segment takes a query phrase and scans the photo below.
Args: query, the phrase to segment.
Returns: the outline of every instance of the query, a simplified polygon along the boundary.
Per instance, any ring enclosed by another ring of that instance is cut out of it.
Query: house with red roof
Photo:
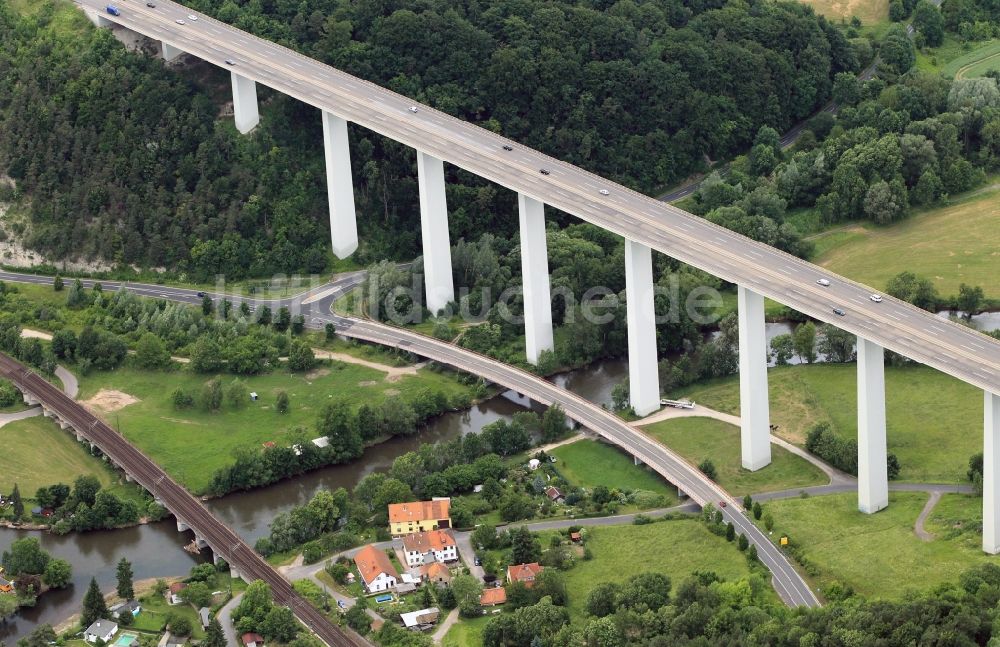
[[[510,565],[507,569],[507,580],[509,583],[520,582],[524,584],[526,588],[531,588],[537,576],[544,568],[538,563],[526,563],[528,564]]]
[[[370,593],[386,591],[395,587],[399,579],[398,573],[385,552],[372,545],[367,545],[355,555],[354,562],[363,581],[366,589]]]

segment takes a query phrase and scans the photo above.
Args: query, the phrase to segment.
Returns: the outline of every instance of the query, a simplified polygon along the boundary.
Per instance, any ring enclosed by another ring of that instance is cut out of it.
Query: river
[[[178,533],[173,519],[162,522],[118,530],[56,536],[49,533],[0,529],[0,550],[6,550],[14,540],[24,536],[36,536],[51,555],[68,560],[73,565],[73,585],[64,590],[51,592],[41,597],[36,607],[20,610],[18,615],[0,624],[0,641],[11,646],[41,623],[56,624],[79,610],[83,594],[93,576],[105,592],[114,588],[117,562],[124,556],[131,561],[136,579],[185,575],[193,565],[203,560],[184,551],[183,546],[192,539],[191,533]],[[448,413],[435,419],[416,436],[397,437],[368,449],[362,458],[349,464],[326,468],[270,486],[209,501],[206,506],[251,543],[268,532],[268,524],[278,514],[306,502],[320,489],[351,488],[368,473],[389,468],[395,458],[426,443],[450,440],[502,418],[506,419],[529,404],[524,397],[508,392],[461,412]],[[592,388],[589,380],[581,379],[581,387]],[[596,381],[603,380],[602,373],[598,369]]]
[[[40,623],[57,623],[79,610],[80,602],[91,577],[95,577],[104,591],[114,588],[116,563],[123,555],[132,562],[136,579],[182,575],[201,559],[183,551],[183,545],[191,540],[191,533],[178,533],[172,519],[164,522],[113,531],[64,536],[0,529],[0,550],[7,548],[14,539],[31,534],[39,537],[45,549],[55,556],[67,559],[73,566],[73,586],[65,590],[45,594],[35,608],[22,610],[18,616],[0,624],[0,640],[12,645]],[[410,437],[398,437],[367,450],[362,458],[350,464],[326,468],[264,488],[230,495],[207,503],[207,507],[251,543],[268,532],[268,524],[278,514],[307,501],[320,489],[351,488],[368,473],[389,468],[395,458],[426,443],[448,440],[482,427],[501,418],[509,419],[512,414],[531,404],[526,398],[507,392],[462,412],[448,413],[432,421],[420,434]],[[553,382],[595,402],[611,406],[611,392],[615,385],[627,378],[628,366],[626,359],[608,359],[596,362],[588,367],[554,376]],[[987,313],[973,318],[974,324],[986,330],[1000,327],[1000,313]],[[767,339],[792,331],[791,324],[778,322],[766,324]]]

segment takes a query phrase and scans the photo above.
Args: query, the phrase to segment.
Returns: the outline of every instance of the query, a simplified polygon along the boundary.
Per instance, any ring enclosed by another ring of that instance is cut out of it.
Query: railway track
[[[371,647],[372,643],[352,632],[333,625],[323,614],[293,589],[290,583],[226,525],[213,516],[198,500],[172,479],[157,465],[112,428],[53,385],[14,359],[0,353],[0,375],[10,380],[22,391],[30,393],[48,409],[98,447],[116,464],[159,500],[180,520],[192,528],[195,534],[217,550],[216,554],[252,581],[260,579],[270,585],[274,602],[289,607],[300,621],[330,647]]]

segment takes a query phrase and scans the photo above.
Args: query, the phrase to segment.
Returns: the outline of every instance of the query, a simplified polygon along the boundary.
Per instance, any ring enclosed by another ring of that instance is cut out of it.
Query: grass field
[[[842,18],[849,21],[852,16],[856,16],[866,25],[887,20],[888,14],[889,0],[802,0],[804,4],[811,6],[818,13],[836,21]]]
[[[817,247],[813,261],[824,267],[881,290],[892,276],[907,270],[932,280],[940,293],[945,296],[957,294],[960,282],[982,286],[987,297],[1000,298],[1000,283],[996,279],[996,251],[1000,241],[1000,234],[996,225],[1000,212],[999,192],[995,189],[976,194],[961,202],[915,214],[900,223],[886,227],[857,223],[823,233],[811,238]]]
[[[934,482],[964,482],[969,455],[982,450],[982,391],[927,367],[911,366],[901,368],[886,367],[887,438],[889,450],[897,454],[901,464],[900,480]],[[854,438],[857,432],[856,403],[856,365],[815,364],[810,366],[790,366],[773,368],[768,371],[771,422],[778,425],[778,434],[797,444],[803,444],[806,431],[817,422],[829,421],[839,435]],[[690,398],[710,408],[739,415],[739,393],[737,379],[730,378],[697,385],[672,394]]]
[[[741,464],[740,431],[737,427],[718,420],[707,418],[683,418],[659,422],[644,428],[645,432],[695,464],[709,457],[717,469],[717,482],[733,495],[739,497],[748,494],[825,484],[829,479],[812,464],[780,447],[772,445],[772,463],[763,469],[753,472],[744,469]]]
[[[979,77],[984,76],[986,72],[992,69],[1000,69],[1000,40],[991,40],[978,45],[974,49],[955,58],[941,69],[947,75],[958,79]]]
[[[559,459],[555,466],[566,479],[577,485],[588,488],[602,485],[612,488],[653,491],[666,497],[665,506],[676,504],[676,490],[657,474],[645,466],[635,466],[631,457],[616,447],[595,441],[584,439],[554,449],[551,453]]]
[[[453,625],[445,635],[441,643],[442,647],[479,647],[483,644],[482,637],[483,630],[492,616],[483,616],[479,618],[469,619],[461,619]]]
[[[821,587],[836,581],[852,586],[856,592],[868,596],[900,598],[909,590],[926,590],[944,582],[953,581],[966,569],[987,560],[997,561],[981,552],[978,531],[957,537],[938,534],[928,543],[914,535],[913,525],[929,496],[923,493],[899,492],[890,494],[890,506],[871,516],[857,511],[857,496],[853,493],[775,501],[764,504],[775,520],[774,537],[787,534],[793,543],[802,548],[806,559],[819,571],[815,579]],[[981,500],[947,494],[933,514],[926,530],[937,533],[948,520],[966,512],[974,505],[981,505]]]
[[[303,425],[311,434],[318,413],[326,403],[342,398],[356,407],[363,403],[374,404],[391,397],[407,397],[424,390],[440,390],[450,397],[466,392],[466,388],[448,375],[422,369],[417,376],[404,376],[397,382],[385,382],[383,372],[354,364],[335,363],[307,375],[278,372],[244,379],[248,390],[258,392],[260,399],[236,410],[225,404],[219,413],[208,413],[196,407],[178,411],[171,405],[170,394],[179,387],[196,394],[211,376],[197,375],[184,370],[153,372],[125,368],[110,372],[95,372],[81,380],[79,400],[87,400],[101,389],[116,390],[135,397],[138,401],[114,412],[101,414],[112,426],[118,426],[125,435],[176,479],[194,492],[203,492],[217,469],[231,462],[233,451],[239,447],[259,448],[267,441],[287,444],[290,430]],[[284,389],[290,397],[290,412],[284,416],[274,411],[275,393]],[[225,386],[234,376],[220,376]]]
[[[115,480],[111,471],[99,459],[92,456],[78,443],[72,435],[47,418],[40,416],[10,423],[0,428],[0,443],[3,447],[3,468],[0,472],[0,492],[9,493],[16,482],[23,496],[32,498],[39,487],[60,483],[71,484],[76,477],[86,475],[96,476],[105,487],[113,485]]]
[[[723,538],[710,533],[699,519],[677,519],[652,524],[594,527],[590,529],[587,544],[593,554],[593,559],[579,562],[571,569],[565,572],[569,601],[568,607],[573,621],[582,620],[585,614],[586,594],[598,584],[604,582],[622,582],[634,575],[647,572],[658,572],[670,576],[674,589],[695,570],[710,570],[727,580],[734,580],[749,575],[749,569],[744,555]]]
[[[187,618],[191,623],[193,629],[192,638],[199,638],[204,637],[197,611],[189,604],[168,605],[163,595],[151,594],[140,599],[143,608],[135,620],[134,628],[151,632],[161,632],[169,614]]]

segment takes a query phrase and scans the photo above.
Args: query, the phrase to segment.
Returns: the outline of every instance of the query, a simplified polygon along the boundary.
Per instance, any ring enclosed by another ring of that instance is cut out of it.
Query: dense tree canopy
[[[810,114],[828,98],[834,75],[859,67],[854,49],[837,29],[799,3],[740,4],[663,2],[463,2],[444,0],[358,4],[342,0],[235,4],[224,0],[195,0],[189,5],[473,122],[647,191],[687,176],[710,158],[726,157],[750,145],[762,124],[781,130]],[[191,80],[193,75],[168,71],[158,60],[126,52],[107,30],[52,33],[45,26],[52,9],[43,9],[31,18],[19,18],[3,7],[0,17],[0,125],[0,165],[32,199],[27,243],[57,257],[81,254],[118,262],[177,269],[202,280],[222,271],[233,278],[279,272],[322,270],[328,263],[327,209],[318,115],[314,109],[284,96],[267,101],[264,122],[252,137],[239,137],[229,125],[213,120],[219,109]],[[352,156],[365,259],[417,254],[416,171],[411,150],[357,129],[352,134]],[[485,231],[513,232],[513,196],[450,168],[449,202],[453,236],[477,237]],[[221,73],[209,73],[205,84],[225,86]]]

